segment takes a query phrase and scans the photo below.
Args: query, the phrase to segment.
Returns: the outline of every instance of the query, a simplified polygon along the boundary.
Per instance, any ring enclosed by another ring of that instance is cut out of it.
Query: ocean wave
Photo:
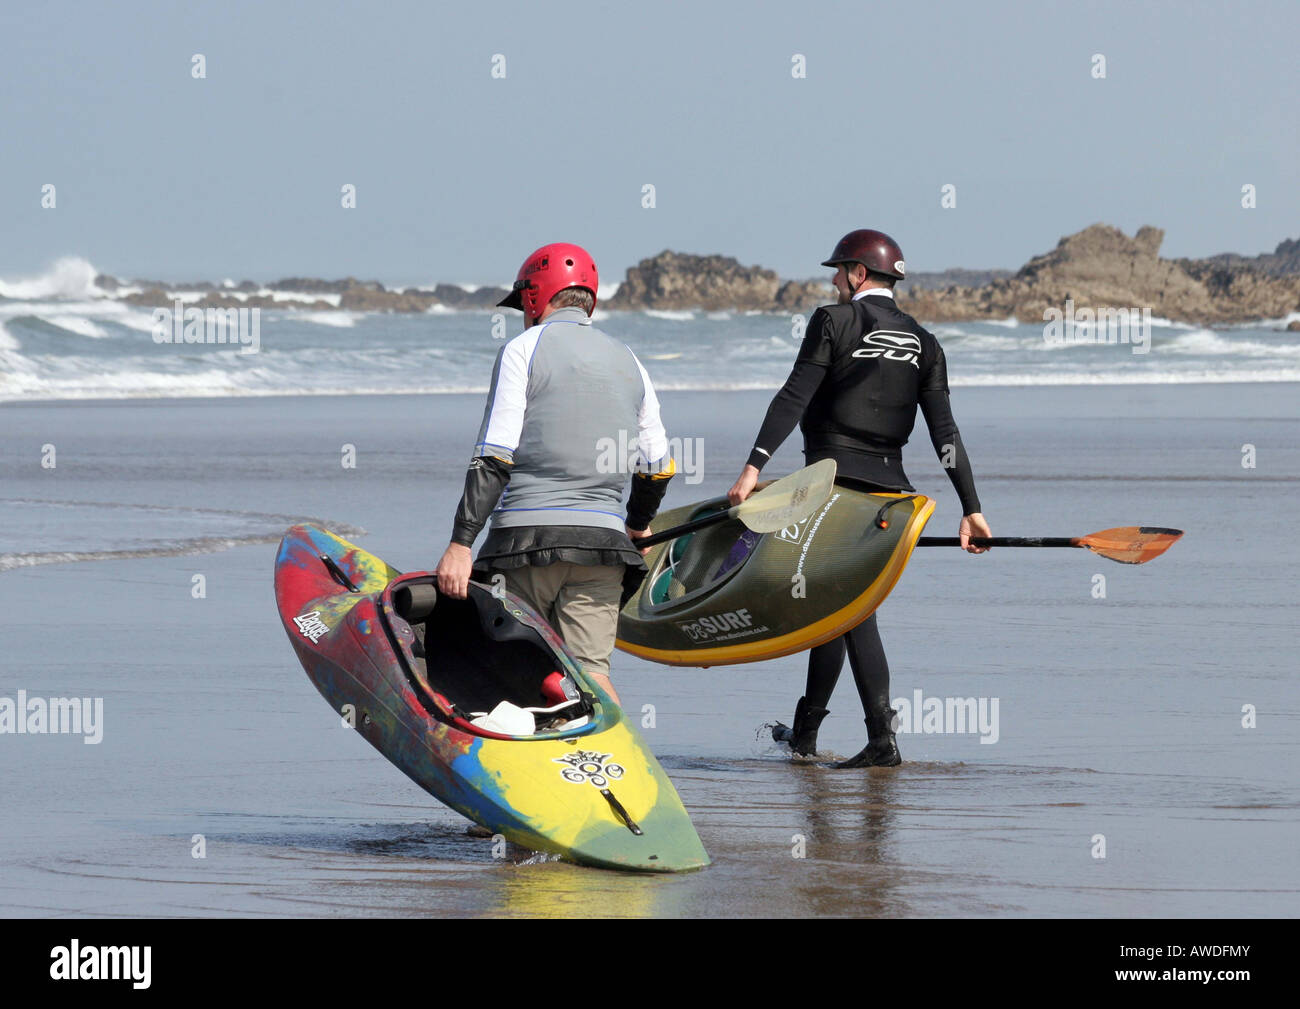
[[[1210,329],[1197,329],[1172,338],[1153,341],[1153,352],[1171,352],[1205,356],[1260,357],[1300,357],[1300,341],[1269,343],[1254,340],[1228,337]]]
[[[0,277],[0,297],[22,300],[32,300],[46,298],[90,298],[103,297],[104,293],[94,283],[98,270],[88,261],[79,257],[62,257],[43,273],[33,277],[8,280]]]
[[[1189,369],[1185,371],[1091,371],[1040,373],[1042,372],[969,374],[950,379],[950,386],[1018,386],[1095,385],[1101,386],[1138,385],[1284,383],[1300,382],[1300,367],[1262,370],[1240,370],[1228,372],[1203,369]]]
[[[1031,342],[1039,338],[1032,336],[1027,337],[1019,335],[991,333],[980,333],[949,329],[942,332],[935,331],[935,335],[940,338],[945,347],[963,350],[1004,350],[1025,345],[1027,340]]]
[[[322,292],[318,293],[308,292],[284,291],[265,289],[257,294],[264,296],[270,295],[275,302],[282,303],[304,302],[309,304],[318,301],[324,301],[336,308],[340,305],[342,295],[338,293]]]
[[[92,380],[55,380],[33,375],[0,374],[0,402],[32,402],[53,401],[203,399],[372,395],[410,395],[485,394],[489,389],[485,383],[396,386],[391,385],[348,384],[344,381],[316,386],[285,384],[259,386],[235,385],[218,372],[182,377],[149,373],[126,373],[96,383]]]
[[[56,314],[52,313],[34,317],[45,323],[70,334],[99,339],[110,337],[109,332],[88,317],[71,314]]]
[[[691,321],[695,319],[695,313],[688,310],[663,310],[645,309],[642,314],[651,318],[673,321]]]
[[[335,312],[318,311],[314,312],[304,312],[293,317],[305,322],[338,328],[353,328],[356,324],[356,317],[353,313],[337,311]]]
[[[0,572],[45,564],[146,558],[190,556],[218,552],[242,546],[278,542],[287,526],[307,522],[325,524],[343,536],[366,536],[366,530],[345,523],[325,522],[317,517],[185,506],[145,505],[125,502],[105,502],[19,498],[0,498],[0,506],[30,506],[44,514],[54,510],[90,512],[121,510],[138,513],[185,519],[200,515],[214,524],[258,524],[264,528],[244,533],[212,531],[199,535],[158,540],[152,538],[114,549],[62,549],[0,552]],[[150,519],[151,530],[158,519]]]

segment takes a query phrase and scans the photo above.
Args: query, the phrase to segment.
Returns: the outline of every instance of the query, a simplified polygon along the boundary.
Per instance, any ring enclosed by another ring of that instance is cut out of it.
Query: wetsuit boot
[[[902,763],[896,743],[893,721],[897,714],[894,709],[885,706],[873,709],[866,719],[868,738],[868,745],[855,756],[832,765],[837,768],[854,768],[878,766],[896,766]]]
[[[801,697],[797,705],[792,727],[779,722],[772,727],[772,736],[775,742],[787,742],[794,753],[805,756],[814,754],[817,749],[817,735],[821,723],[828,713],[828,709],[812,706],[806,697]]]

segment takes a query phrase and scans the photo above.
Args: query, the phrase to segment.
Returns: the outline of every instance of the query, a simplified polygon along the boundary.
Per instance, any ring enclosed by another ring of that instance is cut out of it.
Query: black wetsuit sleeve
[[[945,359],[942,350],[937,345],[935,358],[923,380],[919,396],[919,404],[928,427],[933,446],[959,497],[964,515],[979,513],[981,509],[975,486],[973,472],[956,423],[951,411]]]
[[[831,351],[829,315],[820,308],[810,322],[793,369],[785,384],[772,400],[749,457],[746,463],[760,470],[795,428],[824,379],[831,361]]]
[[[481,456],[473,459],[466,475],[464,491],[455,516],[451,541],[468,547],[472,545],[496,506],[510,478],[511,465],[496,457]]]
[[[665,473],[649,474],[637,473],[633,475],[631,489],[628,502],[626,523],[629,528],[635,530],[643,530],[649,527],[659,508],[675,469],[670,469]]]

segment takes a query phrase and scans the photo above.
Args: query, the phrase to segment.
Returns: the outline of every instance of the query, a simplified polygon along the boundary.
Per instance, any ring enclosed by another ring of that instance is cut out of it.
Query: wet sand
[[[302,673],[276,617],[270,583],[274,544],[256,543],[214,553],[37,565],[0,572],[0,695],[104,697],[104,741],[92,746],[72,736],[0,736],[7,817],[0,839],[0,912],[7,915],[856,916],[1293,916],[1300,891],[1300,720],[1294,660],[1297,621],[1295,507],[1300,471],[1296,385],[1256,385],[957,389],[953,401],[994,533],[1065,535],[1136,523],[1184,527],[1188,536],[1154,564],[1130,568],[1074,551],[920,551],[880,616],[897,696],[998,698],[997,742],[967,732],[901,735],[902,768],[839,772],[781,755],[762,725],[789,716],[804,684],[802,657],[708,671],[659,667],[616,652],[613,675],[629,711],[653,705],[654,726],[642,730],[680,791],[715,864],[683,877],[642,877],[580,868],[514,851],[506,861],[339,722]],[[146,506],[193,518],[184,535],[249,537],[251,518],[223,523],[221,511],[315,518],[369,530],[358,542],[404,570],[433,566],[445,543],[482,404],[479,396],[414,396],[0,405],[0,509],[14,499],[79,503],[51,511],[43,546],[110,539],[108,504]],[[746,454],[769,393],[665,393],[669,434],[704,438],[702,482],[675,481],[667,506],[725,491]],[[940,500],[930,533],[955,532],[958,505],[920,429],[905,455],[913,483]],[[854,753],[864,742],[860,708],[846,671],[821,734],[828,756]],[[800,463],[793,438],[772,466],[784,473]],[[59,448],[54,471],[38,464],[45,443]],[[1256,446],[1257,468],[1242,469],[1242,445]],[[339,465],[343,445],[356,446],[356,469]],[[202,573],[207,597],[191,597],[192,576]],[[1257,727],[1243,729],[1243,705],[1254,705]],[[1093,598],[1095,574],[1106,575],[1106,598]],[[191,857],[199,834],[207,857]]]

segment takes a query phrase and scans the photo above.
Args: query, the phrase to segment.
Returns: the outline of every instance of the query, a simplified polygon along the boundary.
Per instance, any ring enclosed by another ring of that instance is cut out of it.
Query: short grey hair
[[[589,289],[578,287],[570,287],[557,292],[550,300],[549,305],[554,308],[577,307],[583,309],[589,316],[594,309],[595,297]]]

